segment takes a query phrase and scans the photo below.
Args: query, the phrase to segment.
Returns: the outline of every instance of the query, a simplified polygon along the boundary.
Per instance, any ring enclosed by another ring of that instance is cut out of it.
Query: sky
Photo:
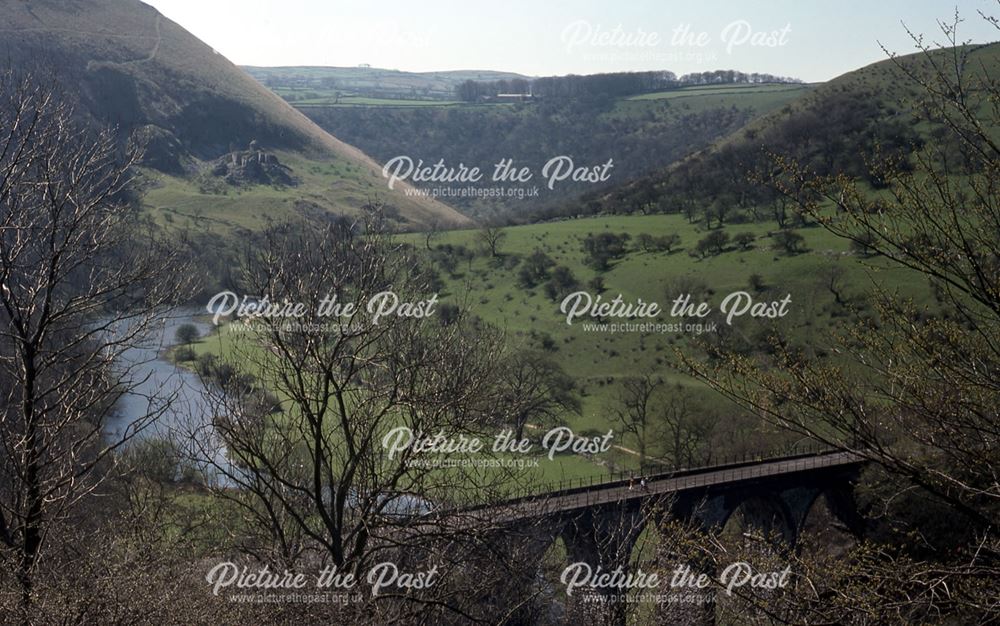
[[[500,0],[378,0],[145,0],[238,65],[280,66],[285,65],[370,66],[408,71],[472,69],[510,71],[533,76],[580,74],[616,71],[671,70],[679,74],[720,69],[732,69],[796,77],[810,82],[826,80],[886,57],[879,44],[899,54],[915,51],[903,25],[932,43],[944,40],[936,20],[953,20],[956,8],[964,19],[959,28],[959,39],[983,42],[1000,40],[1000,32],[985,22],[976,11],[1000,16],[998,0],[959,0],[955,3],[927,0],[701,0]]]

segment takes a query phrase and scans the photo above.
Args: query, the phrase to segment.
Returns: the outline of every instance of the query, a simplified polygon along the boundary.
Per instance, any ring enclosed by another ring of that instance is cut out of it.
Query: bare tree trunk
[[[124,198],[138,154],[134,146],[123,149],[112,131],[89,132],[75,124],[71,110],[54,89],[41,87],[34,77],[6,72],[0,78],[0,202],[0,376],[6,397],[0,415],[0,473],[5,489],[0,490],[0,538],[13,552],[24,620],[29,619],[40,564],[51,560],[56,569],[60,560],[46,546],[59,541],[52,531],[103,479],[107,472],[100,468],[117,449],[155,418],[156,410],[139,417],[121,438],[104,439],[103,426],[117,399],[134,387],[131,375],[134,365],[120,365],[119,355],[145,337],[158,313],[181,293],[173,272],[175,255],[150,240],[140,242],[130,218],[133,209]]]

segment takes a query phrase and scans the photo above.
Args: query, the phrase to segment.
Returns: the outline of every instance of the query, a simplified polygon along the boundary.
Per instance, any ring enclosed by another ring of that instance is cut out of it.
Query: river
[[[106,439],[114,441],[133,435],[133,431],[152,413],[157,413],[156,419],[134,434],[133,441],[152,438],[171,439],[209,479],[218,478],[218,473],[211,465],[216,464],[231,469],[224,447],[217,440],[212,423],[211,412],[205,398],[205,388],[196,374],[185,368],[177,366],[162,356],[164,352],[177,344],[175,335],[179,327],[185,324],[194,324],[202,338],[212,331],[211,325],[197,319],[203,310],[191,307],[176,309],[164,315],[144,341],[125,350],[120,360],[135,382],[130,391],[119,399],[112,417],[106,421],[104,433]]]
[[[197,319],[204,311],[198,308],[180,308],[166,315],[144,342],[125,351],[122,357],[123,366],[130,368],[133,380],[138,381],[132,390],[118,401],[114,417],[106,422],[105,435],[108,440],[120,440],[153,410],[160,412],[158,418],[139,432],[133,441],[148,438],[168,438],[174,441],[209,482],[217,486],[234,487],[234,482],[223,475],[237,475],[212,424],[212,412],[206,400],[205,388],[196,374],[185,368],[177,366],[162,356],[166,350],[177,344],[175,334],[181,325],[191,323],[203,338],[213,330],[211,325]],[[411,494],[395,494],[385,503],[384,514],[393,515],[426,514],[433,505],[424,498]]]

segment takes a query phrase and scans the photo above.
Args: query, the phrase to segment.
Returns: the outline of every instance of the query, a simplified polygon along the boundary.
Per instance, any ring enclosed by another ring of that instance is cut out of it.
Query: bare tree
[[[579,413],[581,407],[574,382],[553,359],[540,352],[532,350],[521,350],[513,353],[504,361],[501,370],[502,387],[499,403],[500,413],[504,422],[513,425],[517,440],[522,439],[525,426],[533,421],[539,424],[551,424],[567,413]]]
[[[848,301],[844,293],[845,289],[844,281],[846,272],[843,266],[839,264],[834,264],[824,270],[821,275],[821,282],[833,296],[836,304],[842,306],[846,305]]]
[[[259,545],[245,547],[264,561],[293,562],[306,552],[346,571],[363,571],[377,554],[437,527],[412,521],[428,509],[467,498],[487,498],[491,488],[513,478],[501,468],[483,477],[459,467],[443,469],[422,462],[439,458],[420,453],[410,438],[473,436],[494,420],[494,396],[502,335],[463,315],[444,325],[434,318],[434,305],[425,300],[433,295],[409,250],[394,243],[379,215],[372,214],[362,224],[326,224],[304,229],[289,224],[265,231],[246,259],[243,284],[247,291],[277,302],[302,303],[304,314],[297,318],[263,316],[253,320],[252,333],[232,346],[226,361],[241,374],[211,381],[214,424],[204,426],[195,441],[224,445],[226,458],[207,450],[208,459],[228,458],[215,468],[226,479],[218,493],[240,505],[262,537]],[[398,304],[421,301],[422,310],[379,315],[368,304],[389,302],[398,297]],[[334,300],[356,307],[339,315],[323,314],[321,306]],[[279,402],[262,401],[262,388],[276,393]]]
[[[636,439],[640,461],[640,468],[645,467],[650,429],[655,425],[658,399],[658,391],[664,384],[661,378],[655,378],[650,374],[645,374],[639,377],[630,377],[623,380],[617,401],[611,406],[610,411],[622,428],[624,432],[632,434]]]
[[[618,397],[610,408],[610,412],[621,426],[624,432],[632,434],[636,438],[641,467],[645,467],[651,441],[662,441],[666,455],[676,466],[690,466],[701,460],[698,452],[705,446],[712,428],[712,414],[696,405],[690,391],[682,385],[668,385],[660,378],[645,374],[639,377],[629,377],[622,381]]]
[[[480,242],[489,252],[492,257],[499,257],[499,248],[502,242],[506,237],[506,233],[503,228],[497,225],[485,225],[478,232],[477,237]]]
[[[70,109],[55,87],[10,71],[0,76],[0,322],[0,383],[4,399],[0,414],[0,544],[14,562],[25,616],[33,599],[38,568],[50,557],[52,570],[60,563],[45,547],[57,541],[56,528],[103,479],[110,454],[150,423],[165,405],[150,401],[150,409],[117,434],[105,434],[116,400],[135,387],[134,366],[119,357],[144,338],[158,314],[178,296],[174,255],[136,229],[127,193],[137,152],[131,143],[122,149],[114,131],[89,131],[75,123]]]
[[[714,411],[710,410],[696,402],[690,389],[681,384],[665,389],[660,412],[660,437],[665,446],[666,456],[673,461],[676,466],[694,466],[707,462],[711,455],[705,450],[714,429],[717,417]]]
[[[434,240],[439,239],[442,232],[442,225],[440,221],[434,218],[429,224],[424,234],[425,247],[428,252],[433,251],[433,244]]]

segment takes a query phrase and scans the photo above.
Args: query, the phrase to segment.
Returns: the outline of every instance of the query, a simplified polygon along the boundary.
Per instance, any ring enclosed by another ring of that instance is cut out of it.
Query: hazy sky
[[[902,23],[936,41],[942,38],[934,20],[952,18],[956,7],[965,20],[960,27],[960,38],[980,42],[1000,40],[1000,33],[983,22],[976,10],[1000,16],[998,0],[960,0],[956,3],[927,0],[684,0],[501,0],[379,0],[145,0],[239,65],[367,65],[411,71],[462,69],[508,70],[530,75],[578,74],[611,71],[668,69],[681,73],[719,69],[735,69],[793,76],[812,81],[826,80],[884,57],[877,42],[903,54],[914,50]]]

